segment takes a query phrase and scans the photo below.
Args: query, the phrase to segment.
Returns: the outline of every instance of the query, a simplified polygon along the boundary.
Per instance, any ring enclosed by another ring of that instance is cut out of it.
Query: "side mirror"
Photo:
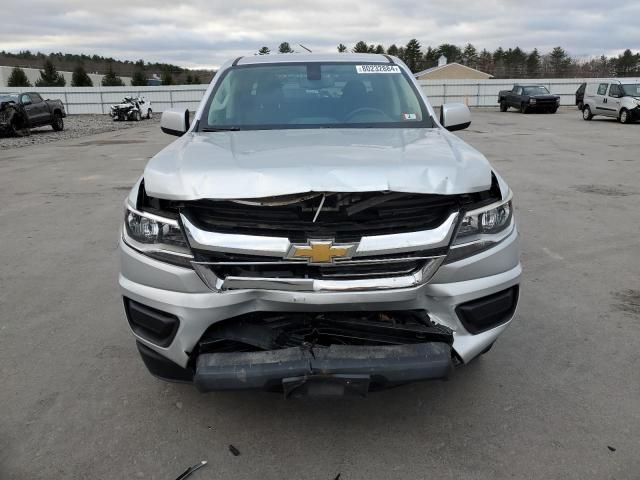
[[[469,109],[464,103],[452,103],[448,104],[441,105],[440,118],[440,122],[447,130],[452,131],[466,129],[471,123],[471,114]]]
[[[189,130],[190,122],[190,115],[188,109],[171,109],[163,112],[161,119],[161,130],[165,133],[170,135],[181,136]]]

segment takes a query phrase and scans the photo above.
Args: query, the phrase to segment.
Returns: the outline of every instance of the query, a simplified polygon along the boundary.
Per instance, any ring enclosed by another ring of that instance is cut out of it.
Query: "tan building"
[[[484,72],[474,69],[458,63],[447,63],[446,57],[440,57],[438,66],[421,71],[414,74],[415,78],[419,80],[457,79],[488,79],[493,78],[493,76]]]

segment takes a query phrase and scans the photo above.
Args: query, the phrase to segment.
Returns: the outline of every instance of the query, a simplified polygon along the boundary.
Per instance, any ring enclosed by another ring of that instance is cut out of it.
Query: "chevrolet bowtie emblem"
[[[352,244],[334,244],[332,240],[311,240],[306,244],[293,244],[287,256],[293,258],[307,259],[309,263],[333,263],[335,259],[343,259],[351,257],[356,245]]]

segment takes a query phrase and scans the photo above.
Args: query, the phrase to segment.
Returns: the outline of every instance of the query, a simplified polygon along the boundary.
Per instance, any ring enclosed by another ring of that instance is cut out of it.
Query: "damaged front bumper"
[[[329,347],[310,350],[296,347],[273,351],[208,354],[199,355],[193,382],[201,392],[247,389],[282,390],[287,397],[298,394],[316,394],[343,395],[348,394],[365,395],[368,391],[404,383],[426,380],[446,378],[452,369],[451,348],[447,343],[433,342],[409,345],[375,346],[333,345]]]
[[[452,346],[454,333],[449,329],[433,323],[425,311],[363,312],[299,313],[255,312],[221,322],[210,327],[193,351],[187,368],[180,370],[139,344],[139,350],[150,371],[161,378],[191,382],[202,392],[253,389],[284,392],[285,396],[308,395],[365,395],[369,391],[409,382],[447,378],[453,366]],[[149,326],[149,317],[143,318],[141,314],[154,316],[154,312],[129,300],[125,300],[125,307],[130,322],[135,330],[141,321]],[[171,323],[168,317],[164,324]]]
[[[341,342],[321,341],[312,348],[318,358],[329,358],[330,369],[323,371],[324,364],[306,364],[292,372],[278,371],[275,376],[260,376],[266,367],[253,370],[245,368],[244,360],[286,355],[285,349],[300,350],[295,354],[308,360],[310,353],[300,348],[303,344],[287,341],[255,345],[254,335],[253,350],[230,345],[228,349],[210,347],[216,335],[209,335],[216,325],[237,325],[239,318],[258,312],[288,316],[301,314],[341,312],[395,312],[420,311],[426,313],[431,324],[448,329],[450,340],[430,334],[426,337],[415,334],[393,339],[392,350],[405,352],[397,357],[406,361],[404,368],[416,379],[441,378],[446,376],[440,362],[433,369],[426,360],[421,371],[410,368],[412,355],[404,355],[418,344],[444,344],[451,360],[466,363],[487,349],[508,327],[516,309],[521,271],[518,255],[518,235],[515,229],[510,236],[496,246],[474,256],[443,265],[428,283],[401,289],[340,292],[315,292],[243,289],[214,292],[205,285],[195,271],[167,264],[140,254],[121,242],[122,268],[119,283],[125,300],[138,303],[160,314],[161,320],[154,332],[141,330],[130,322],[143,360],[152,374],[165,380],[195,383],[205,390],[228,388],[271,388],[277,385],[284,391],[302,378],[304,384],[315,385],[319,375],[326,380],[319,383],[339,382],[339,388],[350,389],[347,385],[366,383],[372,388],[404,381],[378,363],[361,363],[356,370],[342,368],[348,364],[334,354],[343,353]],[[386,349],[382,342],[369,338],[369,345],[358,345],[352,340],[348,341],[349,354],[357,355],[361,348]],[[246,332],[228,330],[217,336],[238,341],[247,338]],[[363,380],[351,377],[364,369],[370,377]],[[217,372],[222,383],[211,381],[212,372]],[[244,375],[256,377],[250,382],[241,382]],[[228,363],[226,355],[238,355]],[[329,348],[329,343],[342,348],[337,350]],[[260,354],[244,357],[244,353]]]

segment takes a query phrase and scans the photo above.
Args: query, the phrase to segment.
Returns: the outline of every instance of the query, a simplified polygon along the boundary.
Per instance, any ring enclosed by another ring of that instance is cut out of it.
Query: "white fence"
[[[587,79],[501,79],[479,80],[422,80],[418,82],[424,90],[433,106],[439,106],[444,103],[457,102],[465,103],[469,106],[479,107],[498,106],[498,91],[511,89],[514,84],[525,84],[544,85],[553,94],[561,95],[561,105],[575,105],[575,92],[582,82],[595,83],[603,79],[589,78]]]
[[[124,96],[143,96],[150,100],[154,111],[160,112],[173,107],[183,107],[192,110],[196,109],[208,85],[183,85],[181,86],[126,87],[66,87],[34,88],[15,88],[8,87],[0,88],[0,93],[18,93],[22,91],[37,91],[45,98],[58,98],[62,100],[69,114],[94,113],[108,113],[110,105],[120,102]],[[561,95],[561,105],[575,105],[575,91],[582,82],[597,82],[602,79],[532,79],[452,80],[421,80],[419,83],[429,98],[434,107],[446,102],[463,102],[470,106],[487,107],[497,107],[497,95],[500,90],[510,89],[514,83],[545,85],[552,93]]]

